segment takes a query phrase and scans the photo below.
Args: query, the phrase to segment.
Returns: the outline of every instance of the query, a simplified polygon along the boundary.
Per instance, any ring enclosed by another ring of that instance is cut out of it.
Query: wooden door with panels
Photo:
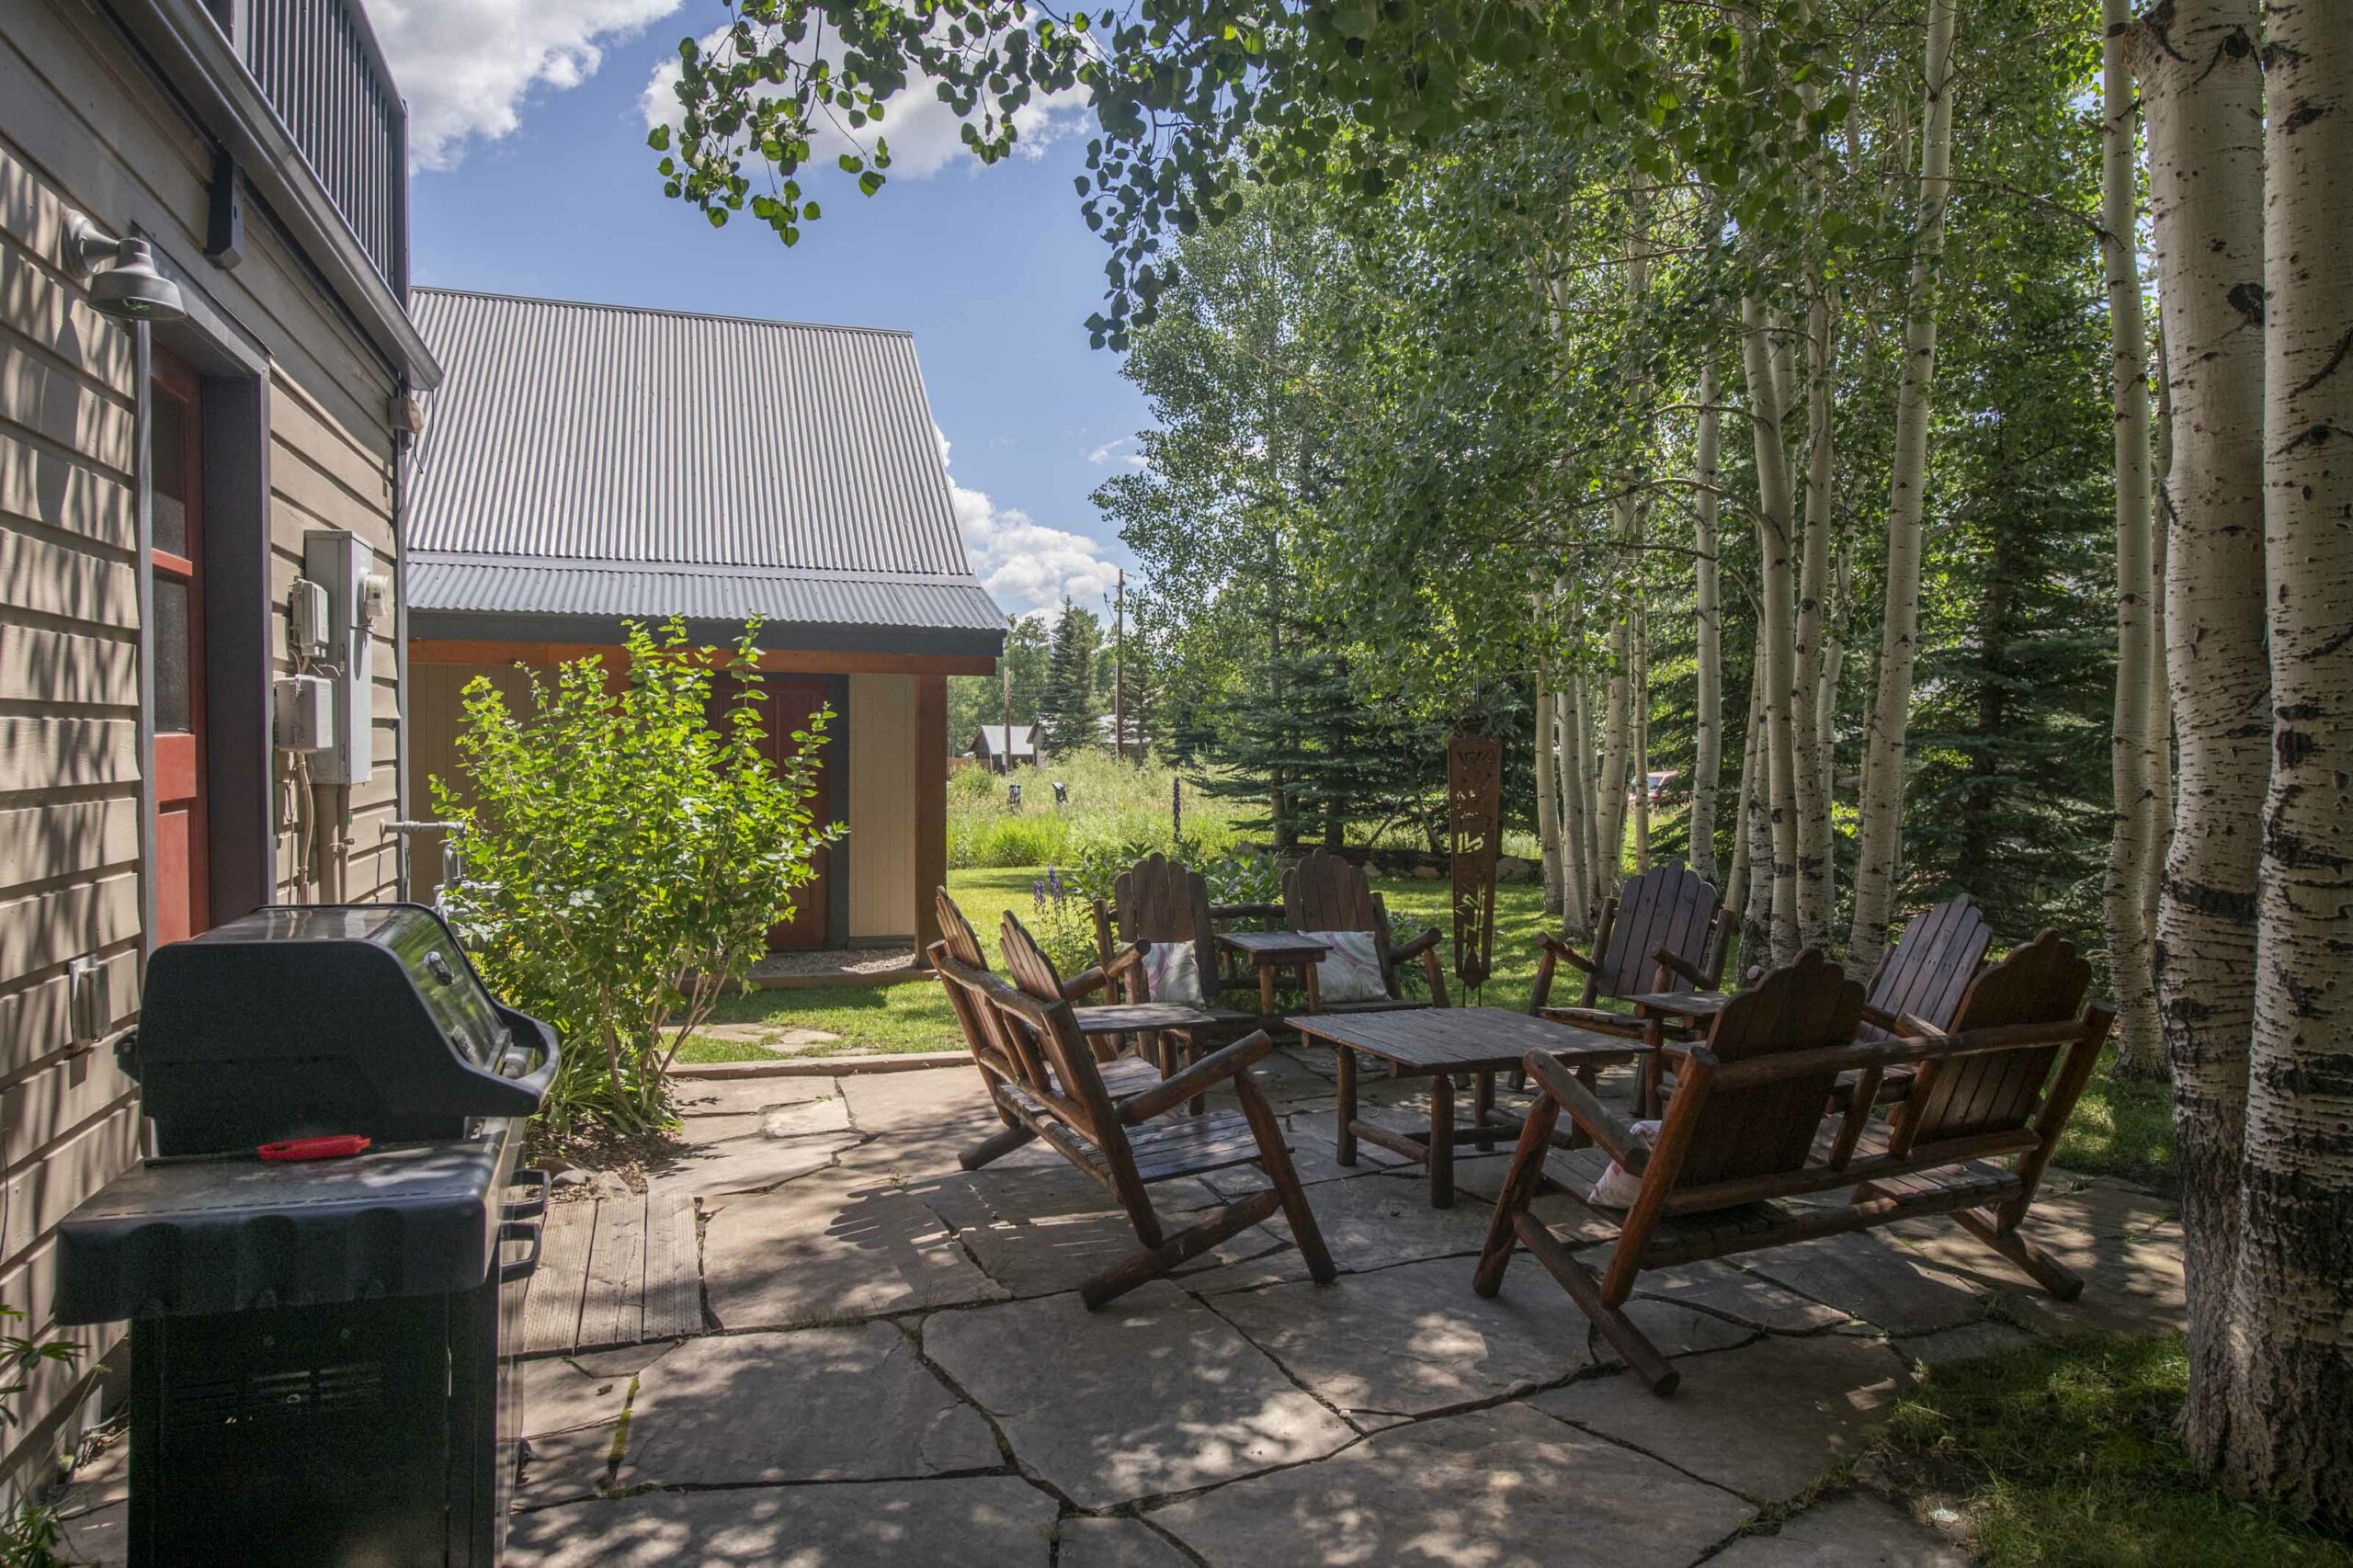
[[[159,347],[153,350],[150,396],[151,553],[148,650],[153,676],[155,939],[159,943],[182,939],[206,930],[210,923],[204,751],[205,703],[201,397],[199,378],[186,364]]]
[[[761,676],[760,720],[765,733],[762,752],[771,764],[780,767],[799,754],[792,734],[807,731],[816,714],[827,707],[831,694],[827,676],[770,673]],[[837,935],[831,928],[830,911],[834,850],[830,846],[816,849],[813,862],[814,877],[794,892],[795,913],[791,918],[770,928],[767,944],[772,950],[817,949],[834,945]],[[822,744],[816,748],[813,781],[815,793],[808,804],[813,825],[821,827],[835,819],[830,769],[840,743],[839,713]],[[713,722],[722,722],[733,696],[734,681],[722,675],[712,683]]]

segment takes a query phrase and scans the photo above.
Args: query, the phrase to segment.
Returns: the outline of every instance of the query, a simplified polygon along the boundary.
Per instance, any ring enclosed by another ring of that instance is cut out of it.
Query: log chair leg
[[[1258,970],[1262,1017],[1270,1018],[1275,1016],[1275,991],[1276,971],[1273,965],[1260,963]]]
[[[1561,1283],[1579,1307],[1655,1395],[1669,1395],[1679,1384],[1679,1374],[1620,1307],[1608,1303],[1600,1281],[1579,1263],[1536,1216],[1523,1211],[1514,1219],[1514,1231],[1540,1264]]]
[[[1097,1309],[1267,1218],[1280,1207],[1277,1194],[1271,1190],[1254,1194],[1210,1215],[1207,1219],[1165,1241],[1134,1254],[1082,1283],[1078,1291],[1086,1308]]]
[[[1473,1289],[1481,1296],[1493,1297],[1499,1291],[1515,1244],[1514,1221],[1532,1200],[1543,1178],[1543,1168],[1560,1107],[1548,1096],[1540,1095],[1523,1120],[1515,1155],[1491,1220],[1474,1275]]]
[[[1953,1216],[1969,1232],[2027,1273],[2050,1294],[2062,1301],[2076,1301],[2085,1287],[2083,1279],[2040,1246],[2013,1230],[2005,1229],[1995,1216],[1984,1209],[1958,1210]]]
[[[1454,1157],[1454,1087],[1450,1076],[1442,1073],[1431,1076],[1431,1129],[1428,1153],[1430,1201],[1433,1208],[1450,1209],[1454,1201],[1453,1174]]]
[[[1353,1166],[1357,1162],[1357,1139],[1354,1128],[1358,1108],[1357,1063],[1353,1050],[1346,1045],[1336,1045],[1336,1162],[1344,1166]]]
[[[959,1154],[959,1166],[967,1171],[976,1170],[1035,1139],[1039,1135],[1027,1125],[1017,1121],[972,1145]]]
[[[1495,1108],[1494,1073],[1483,1071],[1472,1075],[1472,1119],[1474,1125],[1483,1128],[1493,1127],[1492,1116]],[[1492,1132],[1477,1141],[1477,1145],[1483,1153],[1491,1153],[1494,1150],[1496,1137]]]
[[[1235,1080],[1238,1098],[1260,1152],[1260,1164],[1267,1175],[1314,1281],[1325,1285],[1336,1280],[1337,1272],[1290,1155],[1282,1128],[1257,1086],[1245,1076]]]

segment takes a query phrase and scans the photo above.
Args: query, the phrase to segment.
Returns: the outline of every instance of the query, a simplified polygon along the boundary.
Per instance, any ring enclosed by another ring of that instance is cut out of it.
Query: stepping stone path
[[[1671,1399],[1650,1396],[1531,1258],[1518,1258],[1494,1301],[1468,1289],[1504,1159],[1462,1153],[1454,1209],[1432,1210],[1422,1175],[1368,1147],[1349,1167],[1334,1157],[1328,1054],[1283,1050],[1263,1067],[1342,1278],[1316,1287],[1279,1218],[1093,1313],[1077,1302],[1075,1284],[1133,1244],[1123,1217],[1105,1192],[1036,1143],[970,1174],[956,1154],[998,1126],[969,1066],[886,1074],[702,1080],[682,1086],[689,1155],[652,1183],[697,1250],[687,1278],[693,1319],[639,1343],[529,1359],[522,1378],[532,1454],[517,1491],[507,1568],[1158,1568],[1461,1562],[1500,1568],[1962,1568],[1968,1554],[1901,1506],[1842,1480],[1920,1367],[2086,1325],[2179,1326],[2180,1233],[2170,1205],[2126,1185],[2055,1174],[2030,1231],[2089,1279],[2079,1303],[2055,1303],[1958,1228],[1932,1221],[1645,1275],[1629,1310],[1684,1374]],[[92,1563],[122,1562],[124,1501],[119,1445],[66,1494],[68,1540]],[[1155,1189],[1168,1221],[1258,1184],[1246,1167]],[[1426,1085],[1372,1082],[1367,1100],[1404,1118]],[[1630,1079],[1613,1074],[1602,1092],[1622,1102]]]

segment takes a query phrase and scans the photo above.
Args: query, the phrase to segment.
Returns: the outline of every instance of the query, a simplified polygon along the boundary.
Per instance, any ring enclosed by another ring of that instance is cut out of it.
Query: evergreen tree
[[[995,726],[1006,722],[1007,676],[1010,683],[1011,722],[1016,728],[1037,723],[1048,682],[1050,646],[1044,618],[1033,615],[1014,618],[1009,623],[998,675],[949,677],[949,750],[952,756],[969,747],[976,732],[983,726]]]
[[[1041,752],[1058,756],[1094,744],[1097,738],[1097,722],[1105,709],[1094,677],[1097,656],[1103,639],[1102,628],[1093,614],[1066,600],[1054,624],[1045,692],[1039,719]]]

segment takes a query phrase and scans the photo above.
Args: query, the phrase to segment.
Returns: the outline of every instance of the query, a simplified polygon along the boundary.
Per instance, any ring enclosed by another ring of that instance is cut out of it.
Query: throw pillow
[[[1147,999],[1156,1002],[1194,1006],[1201,1006],[1205,999],[1200,982],[1195,945],[1192,941],[1165,942],[1154,941],[1145,943],[1142,961]]]
[[[1326,946],[1328,955],[1317,964],[1318,995],[1322,1002],[1343,1002],[1384,999],[1389,994],[1381,970],[1375,936],[1369,932],[1345,931],[1302,932],[1305,938]]]
[[[1643,1178],[1625,1171],[1613,1158],[1590,1190],[1589,1199],[1597,1206],[1620,1210],[1630,1209],[1638,1198]],[[1631,1122],[1631,1130],[1647,1141],[1655,1137],[1663,1123],[1655,1119]]]

